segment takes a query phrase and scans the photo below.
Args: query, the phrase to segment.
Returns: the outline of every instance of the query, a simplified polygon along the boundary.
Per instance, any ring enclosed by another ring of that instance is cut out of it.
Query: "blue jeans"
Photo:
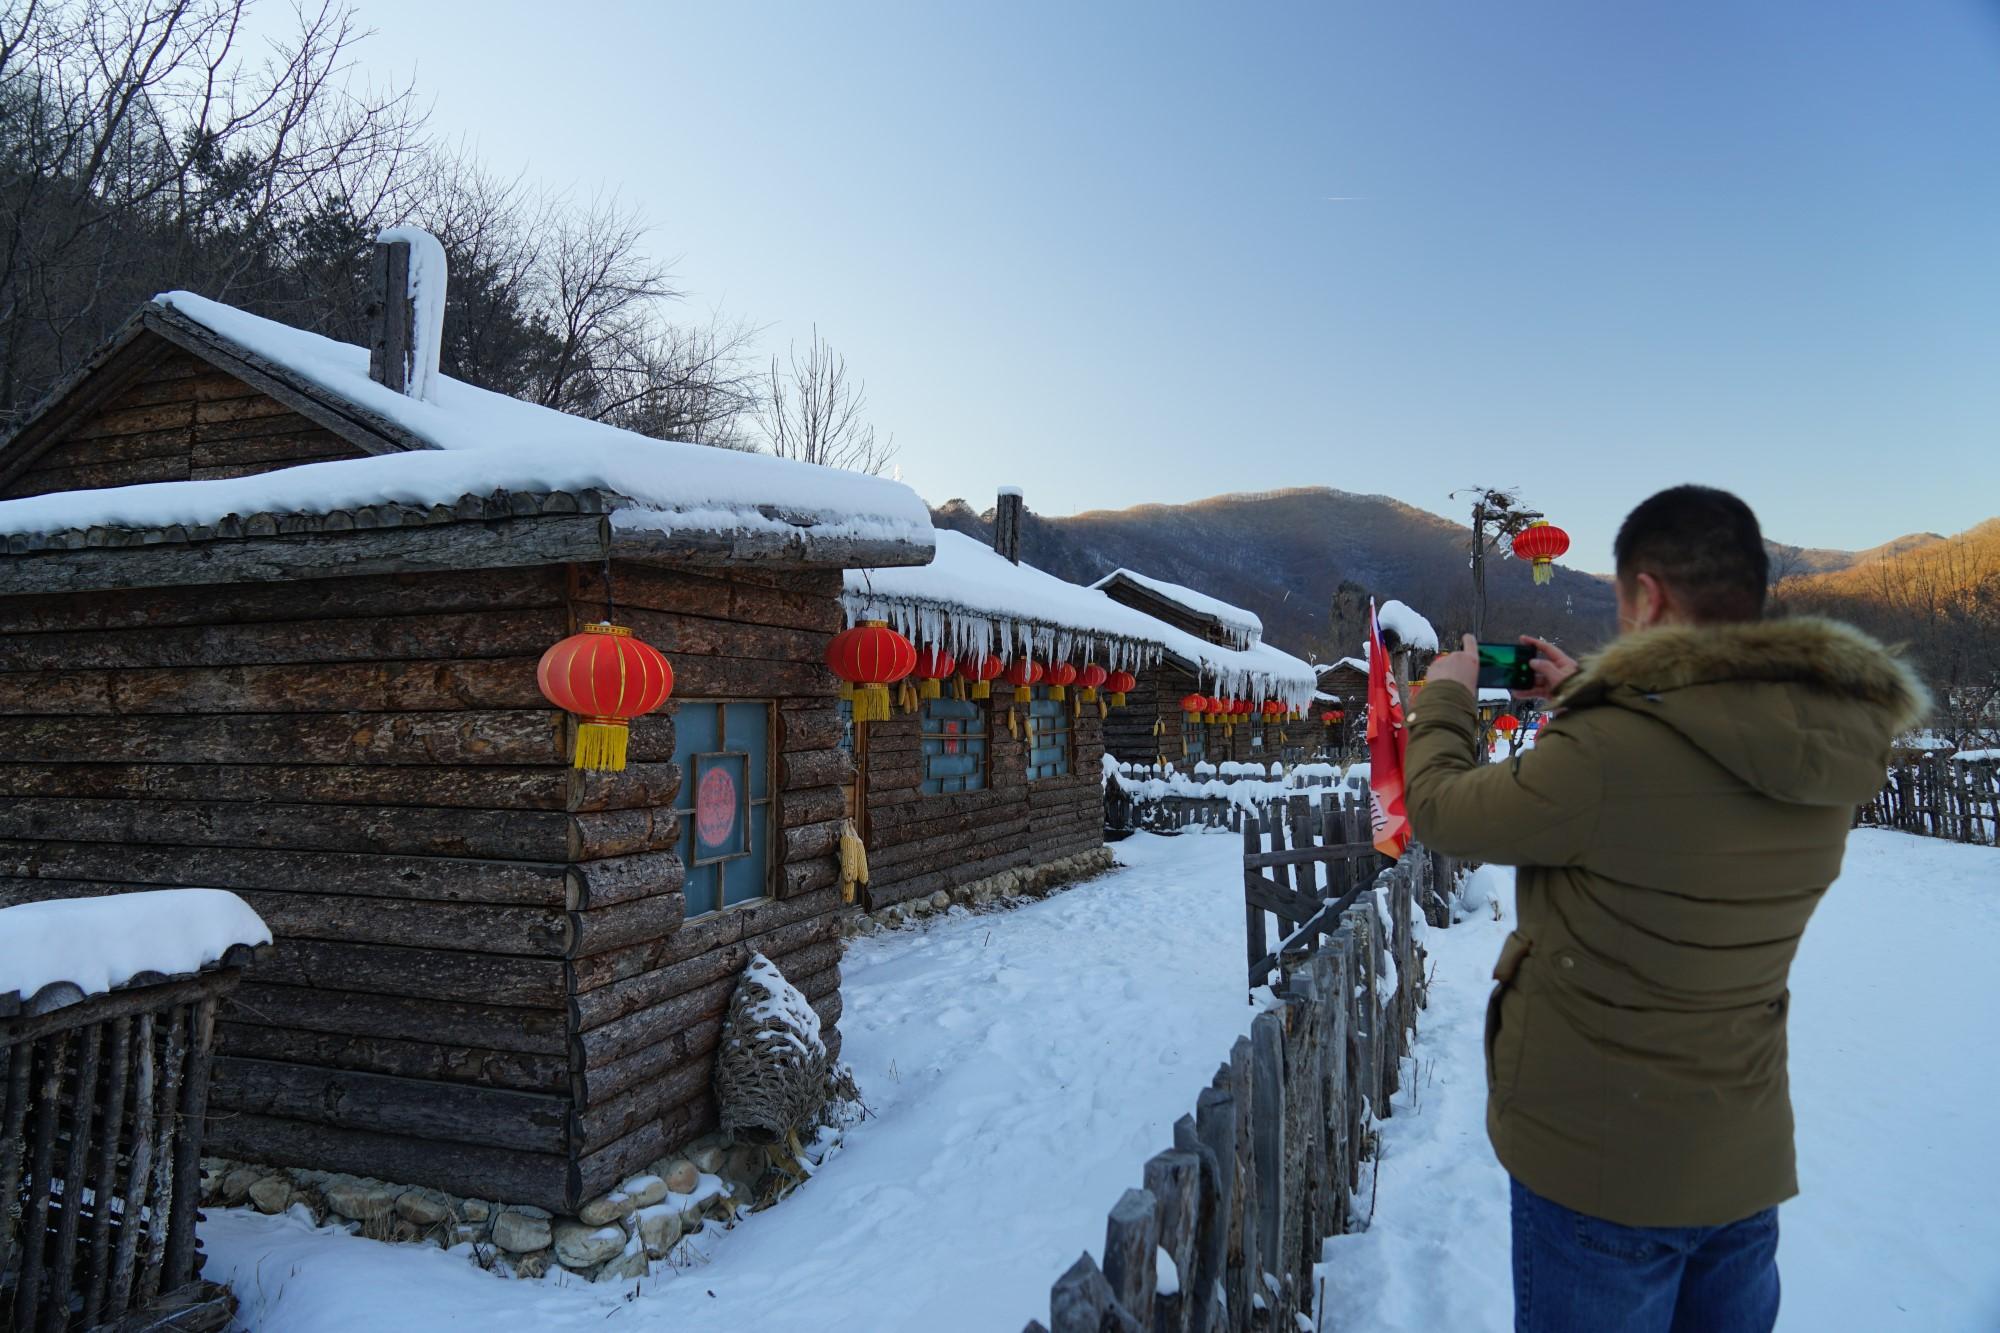
[[[1512,1247],[1517,1333],[1770,1333],[1776,1321],[1780,1289],[1775,1259],[1778,1237],[1776,1207],[1731,1224],[1706,1227],[1628,1227],[1576,1212],[1532,1192],[1517,1180],[1512,1182]]]

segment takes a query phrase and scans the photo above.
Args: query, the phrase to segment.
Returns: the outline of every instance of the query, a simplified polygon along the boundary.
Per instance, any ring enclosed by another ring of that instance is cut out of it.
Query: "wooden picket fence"
[[[1355,1196],[1372,1150],[1371,1120],[1388,1115],[1418,1011],[1424,1006],[1423,951],[1414,939],[1413,915],[1440,862],[1416,847],[1401,861],[1377,875],[1310,943],[1300,931],[1276,955],[1275,1005],[1259,1014],[1195,1104],[1174,1126],[1174,1144],[1144,1164],[1142,1186],[1127,1191],[1108,1214],[1102,1266],[1086,1252],[1051,1288],[1049,1322],[1030,1321],[1027,1333],[1247,1333],[1251,1330],[1293,1330],[1314,1312],[1313,1274],[1325,1240],[1360,1224]]]
[[[93,996],[60,982],[28,997],[0,994],[0,1330],[92,1329],[118,1333],[173,1329],[189,1333],[223,1328],[236,1309],[226,1288],[200,1281],[201,1258],[195,1232],[202,1138],[218,1004],[257,952],[238,945],[219,966],[186,977],[145,977],[137,984]]]
[[[2000,759],[1968,759],[1931,754],[1901,760],[1889,773],[1887,782],[1874,799],[1856,812],[1857,825],[1881,827],[1964,842],[2000,846]]]

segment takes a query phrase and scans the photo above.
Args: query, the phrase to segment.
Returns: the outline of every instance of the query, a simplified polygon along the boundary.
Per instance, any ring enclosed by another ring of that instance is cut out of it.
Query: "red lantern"
[[[1322,711],[1322,720],[1329,726],[1337,724],[1344,719],[1344,709],[1333,708]]]
[[[1495,721],[1493,725],[1495,731],[1510,737],[1520,726],[1518,718],[1511,714],[1502,714]]]
[[[920,698],[932,699],[941,697],[941,681],[954,673],[956,663],[952,654],[932,646],[918,652],[913,672],[919,679],[917,691]]]
[[[958,676],[970,684],[970,697],[974,699],[990,698],[992,681],[998,678],[1004,670],[1004,665],[998,657],[988,655],[965,659],[959,663],[957,669]]]
[[[1105,682],[1105,688],[1110,697],[1109,703],[1114,707],[1125,707],[1127,693],[1136,687],[1136,679],[1133,674],[1122,670],[1111,671]]]
[[[1046,672],[1046,680],[1049,687],[1048,697],[1053,700],[1065,700],[1067,687],[1076,682],[1079,676],[1078,670],[1073,664],[1066,662],[1058,662],[1050,665]]]
[[[675,676],[667,659],[624,627],[602,622],[585,625],[580,633],[565,638],[546,650],[537,667],[537,682],[542,694],[558,707],[579,717],[574,767],[587,771],[622,771],[626,765],[629,719],[655,710],[671,696]]]
[[[1076,680],[1081,690],[1080,697],[1083,702],[1096,702],[1098,698],[1098,687],[1103,686],[1110,676],[1105,669],[1093,663],[1089,663],[1080,669]]]
[[[1238,716],[1247,716],[1252,712],[1253,706],[1250,700],[1238,698],[1232,701],[1232,711]]]
[[[836,635],[827,648],[826,662],[836,675],[854,686],[853,722],[887,721],[891,713],[887,686],[908,676],[916,666],[917,654],[914,644],[881,621],[869,621]]]
[[[1191,693],[1181,697],[1180,704],[1188,722],[1197,722],[1201,720],[1202,715],[1208,711],[1209,699],[1198,693]]]
[[[1533,580],[1537,585],[1548,584],[1552,578],[1552,562],[1567,551],[1571,542],[1567,533],[1543,520],[1531,524],[1513,539],[1512,549],[1517,558],[1528,559],[1533,563]]]
[[[1014,687],[1014,703],[1029,703],[1033,698],[1032,687],[1043,678],[1045,671],[1042,665],[1024,657],[1016,660],[1008,666],[1002,676],[1003,680]]]
[[[1268,722],[1274,722],[1280,720],[1285,713],[1285,705],[1275,700],[1268,700],[1262,705],[1262,710]]]

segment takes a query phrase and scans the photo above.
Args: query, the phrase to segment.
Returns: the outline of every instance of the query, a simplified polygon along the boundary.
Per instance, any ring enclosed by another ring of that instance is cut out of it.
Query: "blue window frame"
[[[1028,705],[1026,742],[1027,756],[1027,774],[1029,781],[1065,775],[1070,771],[1071,726],[1066,702],[1037,698]]]
[[[856,730],[853,718],[853,702],[848,699],[839,699],[837,703],[837,710],[843,730],[837,747],[853,755],[856,747]]]
[[[675,808],[680,820],[679,851],[685,870],[686,912],[690,917],[760,898],[769,892],[772,814],[770,756],[772,711],[769,702],[681,700],[675,710],[675,759],[682,773]]]
[[[920,717],[921,746],[924,760],[922,791],[926,794],[946,794],[982,790],[986,787],[988,752],[988,710],[976,701],[943,698],[925,700]]]

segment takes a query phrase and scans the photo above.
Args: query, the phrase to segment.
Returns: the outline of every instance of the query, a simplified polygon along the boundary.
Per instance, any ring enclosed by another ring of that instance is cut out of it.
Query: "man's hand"
[[[1426,674],[1426,684],[1447,681],[1459,683],[1476,697],[1476,685],[1478,670],[1477,640],[1473,635],[1467,634],[1463,636],[1462,651],[1440,655],[1433,660]]]
[[[1530,663],[1537,682],[1533,689],[1511,691],[1511,697],[1516,700],[1549,700],[1560,686],[1580,669],[1578,662],[1552,644],[1542,639],[1524,635],[1518,640],[1522,645],[1534,647],[1539,655]]]

